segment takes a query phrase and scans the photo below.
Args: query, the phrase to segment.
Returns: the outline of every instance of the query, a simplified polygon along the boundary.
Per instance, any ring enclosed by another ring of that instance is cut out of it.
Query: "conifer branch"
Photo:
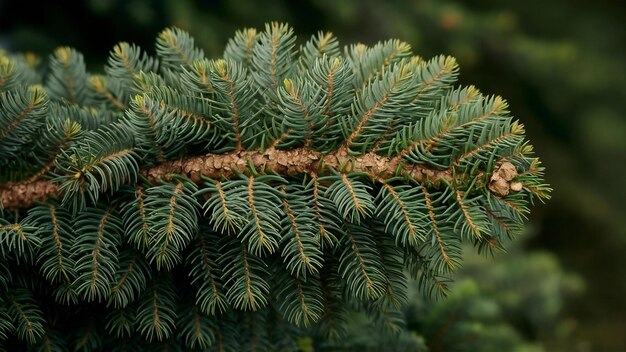
[[[438,56],[427,61],[412,53],[409,44],[393,39],[370,46],[359,44],[341,48],[333,34],[321,32],[296,50],[294,31],[286,24],[271,23],[260,33],[253,29],[240,30],[228,44],[222,58],[208,59],[189,34],[175,27],[160,33],[154,57],[133,44],[121,43],[112,49],[103,74],[89,74],[80,52],[62,47],[51,58],[45,78],[23,59],[0,52],[0,351],[4,341],[25,340],[29,349],[57,349],[70,328],[55,323],[74,315],[80,325],[72,335],[75,348],[115,349],[123,342],[131,350],[166,346],[179,350],[297,350],[296,336],[341,337],[353,310],[362,311],[391,333],[401,330],[400,310],[411,292],[405,270],[409,269],[424,294],[444,296],[449,275],[462,264],[462,243],[470,241],[480,250],[500,250],[503,240],[519,233],[535,199],[548,199],[549,186],[543,183],[543,169],[524,136],[523,125],[510,116],[503,98],[483,96],[475,87],[457,87],[458,66],[452,57]],[[45,312],[40,312],[34,297],[46,304]]]
[[[436,219],[435,214],[429,192],[423,187],[423,192],[428,210],[429,217],[433,232],[435,236],[437,244],[443,259],[447,267],[451,271],[455,271],[456,267],[453,261],[452,261],[445,248],[441,237],[441,233],[438,227]]]
[[[153,185],[171,179],[171,175],[181,175],[197,183],[201,182],[203,177],[218,179],[234,178],[238,173],[251,174],[250,165],[258,172],[272,173],[288,176],[308,174],[326,175],[332,169],[344,172],[363,172],[375,179],[389,179],[397,174],[408,176],[418,182],[437,184],[442,182],[454,183],[454,177],[451,169],[440,169],[421,164],[404,163],[396,158],[390,158],[371,153],[349,158],[345,150],[339,150],[333,153],[323,154],[308,148],[298,148],[289,150],[270,149],[265,151],[237,151],[220,154],[207,154],[168,161],[140,170],[140,174]],[[21,182],[8,182],[0,187],[0,201],[6,209],[25,208],[36,202],[59,197],[57,183],[40,179]],[[490,187],[491,192],[498,196],[507,195],[510,191],[511,179]]]

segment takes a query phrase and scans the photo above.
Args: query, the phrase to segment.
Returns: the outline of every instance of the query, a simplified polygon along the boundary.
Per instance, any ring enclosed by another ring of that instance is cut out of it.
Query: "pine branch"
[[[71,48],[67,47],[60,47],[55,50],[55,54],[51,58],[51,71],[46,86],[51,97],[57,101],[61,101],[65,99],[70,102],[81,105],[88,101],[87,92],[87,75],[86,68],[82,54]]]
[[[314,210],[318,228],[318,234],[320,246],[321,249],[334,247],[338,240],[336,234],[340,232],[341,220],[338,214],[334,210],[329,199],[323,196],[325,189],[320,183],[317,174],[313,173],[311,176],[312,180],[307,188],[312,188],[312,200],[310,205]]]
[[[117,308],[126,308],[132,301],[133,303],[143,290],[151,276],[152,272],[148,266],[142,254],[131,249],[126,249],[119,254],[120,264],[115,276],[115,280],[112,284],[110,296],[108,300],[108,306],[112,305]]]
[[[192,278],[192,284],[197,287],[195,303],[204,314],[211,315],[225,313],[229,307],[224,292],[223,283],[221,279],[221,270],[216,263],[218,248],[216,239],[219,235],[216,233],[206,233],[206,228],[203,232],[199,234],[193,250],[189,253],[187,263],[191,266],[190,275]]]
[[[435,238],[437,247],[445,264],[446,269],[450,271],[456,271],[456,265],[449,255],[442,239],[442,235],[437,223],[435,212],[429,192],[425,188],[423,191],[428,211],[430,221],[430,225]]]
[[[253,56],[253,49],[257,42],[258,37],[257,30],[253,28],[247,28],[243,30],[237,31],[234,38],[230,39],[226,46],[224,53],[224,58],[230,59],[244,63],[248,66],[252,64]]]
[[[45,321],[36,300],[28,289],[22,288],[9,292],[8,298],[8,307],[7,312],[13,321],[18,337],[23,340],[33,343],[41,337],[44,333],[44,325]]]
[[[315,214],[309,206],[310,201],[307,189],[296,186],[282,187],[281,191],[283,198],[282,202],[283,206],[283,210],[287,217],[283,219],[281,225],[283,229],[281,242],[282,250],[282,256],[290,273],[299,278],[306,278],[308,273],[316,275],[322,266],[322,253],[318,247],[319,243],[315,235],[316,227]]]
[[[111,104],[116,108],[123,111],[127,108],[126,103],[121,100],[118,96],[107,87],[107,81],[105,77],[96,75],[89,78],[89,86],[94,92],[100,96],[107,102]]]
[[[401,163],[400,161],[370,153],[354,158],[348,157],[345,151],[340,150],[334,153],[323,154],[308,148],[297,148],[289,150],[244,151],[188,157],[172,161],[168,161],[140,170],[139,174],[147,178],[150,183],[155,184],[168,180],[176,173],[197,183],[202,182],[202,176],[213,179],[232,178],[240,174],[251,174],[250,165],[256,170],[283,175],[328,174],[331,169],[347,172],[363,172],[375,178],[391,178],[397,174],[410,177],[416,181],[437,184],[442,182],[455,183],[450,169],[439,169],[420,164]],[[46,180],[22,182],[9,182],[0,187],[0,201],[6,209],[25,208],[34,202],[59,197],[58,185]],[[505,196],[510,190],[511,182],[507,181],[496,187],[489,188],[496,196]]]
[[[409,44],[393,39],[367,47],[361,43],[342,50],[333,34],[321,32],[296,50],[294,31],[286,24],[270,23],[262,33],[250,28],[240,32],[229,42],[223,58],[208,59],[187,32],[172,27],[159,34],[154,58],[135,45],[120,42],[111,52],[103,74],[88,74],[82,55],[71,48],[57,48],[47,69],[34,68],[32,59],[0,52],[0,345],[22,339],[29,349],[67,350],[292,350],[308,348],[297,337],[314,332],[314,338],[340,338],[352,313],[365,313],[384,334],[404,333],[400,310],[410,290],[406,269],[417,280],[423,293],[444,296],[452,272],[462,265],[462,242],[472,242],[479,252],[501,249],[504,241],[520,232],[534,199],[547,199],[551,188],[543,183],[543,169],[525,139],[523,125],[510,116],[503,98],[482,96],[475,87],[456,87],[458,68],[453,58],[441,56],[426,61],[412,53]]]
[[[174,284],[169,276],[155,279],[151,282],[139,301],[139,305],[137,308],[136,325],[137,331],[149,341],[157,340],[161,341],[168,338],[174,333],[176,317],[177,317],[176,304],[177,296]]]

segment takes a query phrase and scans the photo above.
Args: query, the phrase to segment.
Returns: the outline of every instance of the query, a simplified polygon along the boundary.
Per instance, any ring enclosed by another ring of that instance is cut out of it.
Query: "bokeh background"
[[[202,1],[198,0],[100,0],[38,2],[26,10],[22,1],[0,0],[0,49],[33,52],[44,58],[58,45],[69,45],[83,52],[91,72],[101,71],[110,49],[119,41],[133,42],[149,50],[154,47],[154,38],[165,27],[175,25],[190,32],[209,57],[220,56],[227,40],[238,29],[245,27],[263,28],[264,23],[275,20],[292,24],[301,42],[319,30],[329,30],[339,37],[341,44],[360,42],[368,44],[393,37],[410,43],[415,53],[427,58],[442,53],[455,56],[461,65],[461,84],[474,84],[487,94],[500,94],[509,101],[512,113],[526,125],[527,133],[547,169],[546,178],[553,185],[552,201],[534,207],[527,231],[508,253],[493,259],[468,254],[465,268],[460,273],[447,308],[455,302],[478,306],[486,300],[500,312],[500,325],[488,325],[493,316],[472,318],[496,334],[510,334],[520,341],[520,351],[626,351],[626,116],[623,107],[626,102],[626,31],[623,1],[525,0],[484,0],[462,1],[438,0],[387,1],[365,0],[280,0],[264,2],[249,0]],[[409,325],[422,330],[428,322],[424,299],[416,298],[408,315]],[[364,331],[355,320],[355,330]],[[359,334],[352,334],[357,346]],[[432,351],[443,346],[431,344]]]

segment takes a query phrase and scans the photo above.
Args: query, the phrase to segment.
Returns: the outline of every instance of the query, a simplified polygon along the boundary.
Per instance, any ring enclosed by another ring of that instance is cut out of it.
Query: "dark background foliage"
[[[220,56],[227,39],[238,29],[245,27],[262,28],[264,23],[273,20],[289,22],[303,39],[319,30],[331,30],[345,44],[358,41],[368,44],[392,37],[409,42],[416,53],[426,57],[441,53],[456,55],[461,67],[461,82],[474,84],[487,94],[497,93],[509,100],[512,112],[526,124],[528,135],[547,168],[546,178],[555,188],[552,200],[533,209],[529,231],[533,236],[526,244],[527,250],[548,250],[555,253],[565,270],[581,275],[586,285],[585,293],[569,300],[563,313],[580,343],[577,348],[584,350],[626,350],[626,342],[626,252],[626,119],[621,107],[626,100],[626,45],[622,1],[510,0],[442,1],[438,0],[386,1],[364,0],[316,0],[259,2],[250,0],[225,1],[161,0],[92,0],[76,2],[39,2],[26,13],[21,2],[0,0],[0,47],[14,51],[32,51],[45,58],[57,45],[69,45],[83,52],[91,70],[99,72],[111,47],[120,40],[133,42],[145,48],[153,48],[155,35],[166,26],[176,25],[190,32],[211,57]],[[486,271],[471,271],[477,277],[489,275]],[[500,258],[489,265],[499,265]]]

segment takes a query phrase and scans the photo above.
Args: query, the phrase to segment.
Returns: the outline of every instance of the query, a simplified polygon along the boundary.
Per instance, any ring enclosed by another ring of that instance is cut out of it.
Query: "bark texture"
[[[396,158],[389,158],[370,153],[355,157],[349,157],[347,151],[343,148],[332,153],[322,154],[308,148],[297,148],[292,150],[240,151],[221,154],[209,154],[168,161],[138,171],[152,184],[168,181],[172,175],[181,175],[199,184],[202,176],[217,179],[229,179],[240,173],[249,174],[252,167],[259,173],[272,173],[288,176],[306,174],[327,175],[331,168],[343,172],[362,172],[368,174],[373,180],[386,179],[398,175],[405,175],[417,181],[435,184],[445,181],[449,183],[454,182],[451,169],[439,169],[421,164],[404,163]],[[6,209],[26,208],[36,201],[41,201],[58,196],[57,184],[43,179],[18,182],[10,182],[0,186],[0,202]],[[511,163],[504,163],[493,173],[497,179],[492,178],[489,187],[491,192],[499,196],[506,196],[511,189],[511,176],[515,171],[510,170]]]

